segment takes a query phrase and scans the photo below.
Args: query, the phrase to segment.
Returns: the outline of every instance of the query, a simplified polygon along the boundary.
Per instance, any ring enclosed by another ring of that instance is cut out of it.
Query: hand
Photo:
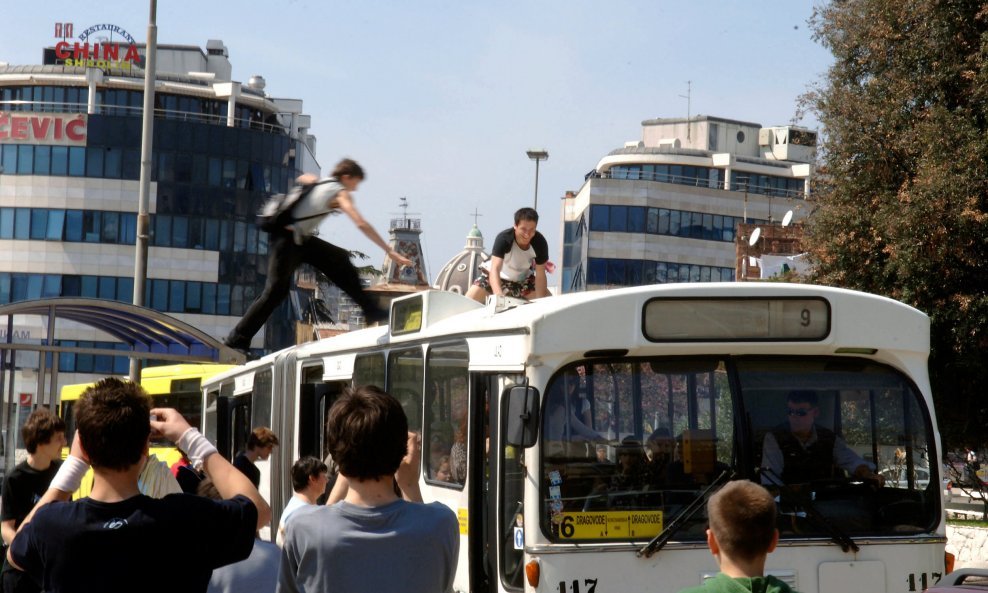
[[[413,261],[393,249],[389,254],[389,256],[393,260],[403,266],[413,266],[415,265]]]
[[[191,426],[178,411],[172,408],[153,408],[150,414],[156,418],[150,422],[152,430],[159,432],[164,438],[176,444],[180,438]]]
[[[421,457],[421,434],[409,431],[407,439],[407,451],[395,475],[395,479],[405,498],[417,502],[422,501],[418,480]]]
[[[69,454],[83,460],[88,464],[89,460],[82,447],[80,438],[80,434],[78,430],[76,430],[72,441]]]

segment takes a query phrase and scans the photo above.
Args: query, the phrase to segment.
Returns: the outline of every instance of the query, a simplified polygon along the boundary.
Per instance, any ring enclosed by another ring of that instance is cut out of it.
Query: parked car
[[[926,593],[946,593],[979,592],[983,593],[988,592],[988,569],[964,568],[952,572],[946,575],[937,583],[926,590]]]
[[[880,473],[885,479],[885,486],[895,488],[907,488],[909,484],[907,467],[903,466],[889,467],[881,470]],[[918,490],[922,490],[926,489],[930,481],[930,476],[929,469],[924,467],[914,467],[913,469],[915,482],[913,488]]]

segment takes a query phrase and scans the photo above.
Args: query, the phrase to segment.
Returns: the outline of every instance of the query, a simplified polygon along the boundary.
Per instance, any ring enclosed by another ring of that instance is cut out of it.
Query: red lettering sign
[[[23,115],[0,112],[0,143],[10,143],[15,142],[37,144],[84,145],[86,141],[87,116],[80,114],[59,114],[45,115],[37,114]]]
[[[33,398],[33,394],[29,393],[20,393],[19,396],[20,406],[31,406]]]

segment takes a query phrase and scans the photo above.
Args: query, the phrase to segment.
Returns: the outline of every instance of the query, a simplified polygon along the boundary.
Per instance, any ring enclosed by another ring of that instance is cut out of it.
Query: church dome
[[[490,255],[484,251],[483,242],[483,237],[475,223],[467,236],[467,241],[463,250],[457,254],[444,265],[438,275],[434,288],[441,290],[465,294],[479,274],[479,266],[490,259]]]

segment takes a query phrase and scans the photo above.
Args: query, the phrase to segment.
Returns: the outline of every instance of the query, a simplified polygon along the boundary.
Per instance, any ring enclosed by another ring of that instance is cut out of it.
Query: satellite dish
[[[791,223],[793,216],[793,212],[792,210],[788,210],[784,216],[782,220],[782,227],[786,227],[787,226]]]
[[[760,237],[761,230],[760,227],[756,227],[752,233],[748,241],[749,246],[754,246],[757,242]]]

